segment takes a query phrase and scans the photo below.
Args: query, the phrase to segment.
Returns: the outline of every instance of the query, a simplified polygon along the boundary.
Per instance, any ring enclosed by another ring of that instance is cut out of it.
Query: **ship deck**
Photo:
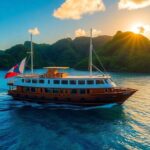
[[[81,75],[83,76],[79,75],[74,76],[76,75],[70,75],[62,78],[69,79],[107,79],[112,77],[109,75],[97,75],[89,76],[85,75],[87,76]],[[26,74],[22,75],[19,75],[18,78],[43,78],[42,75],[38,74]]]

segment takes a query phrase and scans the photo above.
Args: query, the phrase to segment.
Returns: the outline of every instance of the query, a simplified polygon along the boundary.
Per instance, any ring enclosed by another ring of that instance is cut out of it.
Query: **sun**
[[[132,25],[131,30],[133,32],[137,34],[144,34],[145,32],[145,25],[141,23],[136,24]]]

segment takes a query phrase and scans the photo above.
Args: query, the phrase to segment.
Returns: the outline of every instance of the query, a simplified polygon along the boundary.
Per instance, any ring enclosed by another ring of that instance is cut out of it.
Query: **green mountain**
[[[118,31],[116,35],[109,41],[106,43],[100,48],[96,49],[96,52],[100,60],[108,71],[112,71],[129,72],[133,72],[150,73],[150,40],[143,36],[138,34],[135,34],[131,32],[124,32]],[[83,59],[85,60],[81,60],[79,64],[78,63],[77,68],[81,68],[79,67],[84,66],[88,63],[88,59]],[[93,60],[95,65],[97,66],[100,64],[97,60],[95,56]]]
[[[143,72],[150,73],[150,40],[145,37],[141,35],[135,34],[131,32],[124,32],[118,31],[113,37],[109,36],[101,36],[93,38],[93,42],[94,48],[98,56],[103,63],[107,70],[112,71],[138,72]],[[47,44],[33,44],[34,48],[34,64],[36,68],[40,68],[46,66],[69,66],[73,68],[82,69],[88,69],[89,41],[89,37],[80,37],[73,40],[70,38],[62,39],[51,45]],[[28,41],[23,44],[19,44],[4,51],[0,51],[0,68],[8,68],[21,61],[30,51],[30,42]],[[93,61],[96,66],[100,66],[96,56],[93,53]],[[28,67],[30,62],[30,59],[28,59]]]
[[[106,44],[105,44],[101,50],[98,54],[101,56],[103,56],[103,59],[102,60],[108,69],[111,68],[111,70],[117,71],[140,72],[150,73],[150,40],[145,37],[141,35],[135,34],[131,32],[127,32],[123,33],[122,32],[118,32],[113,38],[113,39]]]
[[[47,44],[39,44],[33,43],[34,51],[34,65],[36,68],[40,68],[46,66],[67,66],[74,67],[78,62],[87,57],[88,57],[89,51],[89,41],[90,41],[89,37],[80,37],[73,40],[70,38],[62,39],[51,45]],[[3,68],[8,68],[21,61],[24,57],[28,55],[29,56],[30,49],[30,45],[31,45],[29,41],[27,41],[23,44],[16,45],[4,51],[0,51],[0,67]],[[109,36],[99,36],[101,37],[94,38],[93,41],[95,44],[97,48],[99,48],[106,43],[113,37]],[[29,66],[30,61],[30,57],[28,60],[28,65],[26,66]]]

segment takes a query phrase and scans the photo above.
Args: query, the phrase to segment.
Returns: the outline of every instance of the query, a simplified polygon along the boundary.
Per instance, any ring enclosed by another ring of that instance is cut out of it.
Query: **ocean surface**
[[[117,84],[121,86],[133,88],[138,89],[138,92],[130,98],[121,106],[108,105],[101,107],[96,107],[91,109],[64,105],[63,106],[55,105],[41,105],[33,103],[21,102],[14,100],[9,96],[7,94],[7,90],[8,88],[4,79],[5,71],[0,71],[0,150],[104,150],[124,150],[128,149],[133,150],[150,150],[150,75],[143,74],[119,73],[110,73]],[[88,73],[88,72],[77,71],[73,70],[68,71],[73,75],[77,74],[84,75]],[[44,70],[35,70],[38,72],[42,72]]]

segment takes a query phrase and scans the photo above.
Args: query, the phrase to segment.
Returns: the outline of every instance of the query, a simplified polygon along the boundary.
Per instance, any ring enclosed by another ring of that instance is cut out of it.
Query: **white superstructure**
[[[31,78],[19,78],[18,76],[14,82],[14,86],[34,87],[38,87],[53,88],[109,88],[116,87],[115,83],[111,80],[111,78],[106,76],[102,77],[94,76],[96,77],[89,78],[89,76],[69,76],[66,78],[35,78],[37,77]]]

